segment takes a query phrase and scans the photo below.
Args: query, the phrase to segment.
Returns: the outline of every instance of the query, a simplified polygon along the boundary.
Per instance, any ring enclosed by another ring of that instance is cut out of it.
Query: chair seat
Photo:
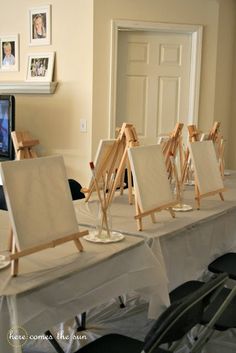
[[[236,296],[231,302],[229,306],[223,313],[217,321],[214,326],[215,329],[219,331],[224,331],[230,328],[236,328]],[[174,289],[170,294],[170,299],[171,303],[181,299],[197,290],[199,288],[204,284],[204,282],[198,281],[189,281]],[[231,290],[227,288],[223,288],[217,297],[209,306],[204,314],[201,324],[206,325],[210,321],[221,305],[229,294]]]
[[[141,341],[125,336],[117,334],[109,334],[99,338],[83,347],[74,353],[130,353],[141,353],[144,343]],[[159,348],[153,351],[156,353],[170,353],[170,351]]]
[[[224,331],[231,328],[236,328],[236,298],[235,296],[226,309],[225,309],[220,317],[214,326],[215,329],[219,331]],[[219,294],[214,301],[213,301],[205,312],[202,321],[203,325],[208,323],[211,319],[220,306],[224,301],[231,291],[231,289],[225,288],[223,288]]]
[[[204,285],[204,282],[195,280],[191,280],[193,281],[188,281],[179,286],[175,289],[170,292],[169,294],[170,298],[170,302],[172,303],[174,302],[182,299],[188,295],[192,294],[193,293],[197,290],[203,285]]]
[[[221,273],[226,272],[230,278],[236,280],[236,253],[232,253],[230,252],[219,257],[211,263],[210,263],[208,267],[209,271],[213,272],[214,273]]]

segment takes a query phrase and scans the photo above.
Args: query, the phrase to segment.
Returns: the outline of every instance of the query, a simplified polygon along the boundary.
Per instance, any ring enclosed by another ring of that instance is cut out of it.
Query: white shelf
[[[53,94],[55,91],[57,84],[57,82],[35,82],[17,81],[13,82],[9,81],[5,82],[0,82],[0,94]]]

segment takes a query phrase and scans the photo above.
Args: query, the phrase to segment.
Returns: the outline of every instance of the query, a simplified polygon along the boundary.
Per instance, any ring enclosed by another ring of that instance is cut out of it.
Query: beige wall
[[[236,143],[231,135],[231,124],[236,128],[236,123],[232,119],[236,112],[236,106],[234,102],[233,116],[231,112],[231,81],[233,60],[232,51],[235,35],[235,0],[67,0],[51,0],[52,10],[52,45],[48,46],[29,47],[28,42],[28,9],[35,6],[46,5],[44,0],[13,0],[4,3],[4,11],[0,11],[0,33],[3,35],[20,33],[20,71],[12,73],[0,73],[0,80],[24,80],[26,73],[26,58],[28,53],[56,51],[55,79],[60,83],[54,95],[17,95],[17,129],[29,129],[33,136],[39,138],[41,143],[40,154],[62,153],[64,155],[69,177],[75,177],[85,186],[90,175],[88,162],[95,153],[100,138],[107,138],[109,134],[109,100],[111,33],[111,20],[115,19],[194,24],[200,24],[204,26],[202,65],[200,93],[199,122],[200,128],[205,131],[209,129],[215,119],[221,120],[223,131],[229,144],[227,160],[236,168]],[[79,133],[79,121],[82,117],[88,120],[88,133]]]
[[[226,149],[225,153],[226,165],[232,168],[236,169],[236,164],[232,159],[232,151],[234,157],[236,153],[236,146],[233,147],[234,140],[230,138],[230,133],[235,114],[232,114],[232,102],[234,102],[232,93],[233,81],[233,66],[235,61],[234,48],[236,21],[236,4],[235,0],[220,0],[218,35],[217,60],[216,73],[215,99],[214,116],[216,121],[221,121],[221,130],[226,140]]]
[[[91,133],[79,133],[79,122],[80,118],[88,119],[88,130],[91,131],[92,115],[92,92],[93,28],[93,0],[52,0],[48,2],[40,0],[15,0],[4,2],[4,11],[0,10],[0,31],[2,35],[20,33],[20,72],[0,73],[0,80],[24,80],[26,73],[26,59],[28,53],[56,51],[55,78],[59,83],[56,93],[52,95],[16,95],[16,123],[17,129],[28,129],[32,135],[40,140],[40,154],[46,154],[59,153],[64,155],[68,173],[68,177],[75,177],[84,184],[87,180],[89,172],[88,163],[91,157]],[[28,8],[43,5],[48,3],[52,4],[52,46],[28,46]]]
[[[93,112],[92,151],[95,151],[98,141],[102,137],[107,137],[109,133],[108,129],[109,123],[109,88],[110,46],[111,40],[110,36],[111,24],[111,19],[122,19],[144,21],[195,24],[203,25],[203,39],[200,93],[199,120],[199,127],[204,131],[208,131],[212,125],[214,120],[219,119],[222,123],[222,128],[227,137],[229,129],[231,103],[230,102],[232,64],[233,59],[232,54],[232,43],[234,39],[235,11],[235,4],[234,0],[94,0],[94,73],[93,96]],[[224,88],[224,94],[220,93],[222,84]]]
[[[236,98],[235,100],[236,94],[236,63],[234,58],[234,63],[234,64],[232,76],[233,77],[232,96],[232,104],[231,117],[229,129],[230,131],[228,139],[229,143],[229,164],[231,168],[236,169],[236,136],[235,138],[236,132]],[[234,57],[235,59],[236,57],[236,41],[235,39],[234,47]],[[235,37],[236,39],[236,26],[235,28]]]

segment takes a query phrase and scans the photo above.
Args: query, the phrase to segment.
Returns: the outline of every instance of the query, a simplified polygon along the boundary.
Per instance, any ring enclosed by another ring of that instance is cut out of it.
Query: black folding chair
[[[236,280],[236,253],[230,252],[229,252],[217,258],[212,262],[209,264],[208,269],[210,271],[214,273],[221,273],[226,272],[231,279]]]
[[[72,197],[73,200],[76,200],[85,198],[85,196],[83,192],[81,192],[82,187],[80,183],[77,181],[73,179],[68,179],[68,182],[69,184]]]
[[[211,336],[215,330],[220,331],[224,331],[232,328],[236,328],[236,286],[232,289],[230,289],[225,287],[220,289],[215,297],[213,297],[209,305],[203,314],[198,323],[203,326],[201,328],[195,336],[194,339],[196,343],[191,351],[192,352],[198,352],[202,348],[206,341],[210,339]],[[177,302],[182,298],[187,298],[188,296],[202,288],[206,284],[201,281],[189,281],[184,283],[175,289],[170,293],[170,299],[171,303]],[[227,273],[222,273],[217,276],[223,276],[228,275]]]
[[[3,188],[2,184],[1,186],[0,184],[0,209],[2,210],[6,210],[6,211],[8,210],[7,207],[4,193]]]
[[[203,316],[212,300],[217,297],[218,293],[222,290],[228,278],[227,274],[221,274],[216,278],[207,283],[203,283],[192,293],[181,299],[174,301],[157,320],[145,338],[144,342],[127,336],[116,334],[110,334],[103,336],[81,348],[75,353],[119,353],[123,352],[136,353],[169,353],[171,348],[166,349],[166,348],[159,347],[167,343],[169,346],[173,344],[176,350],[177,346],[176,342],[180,340],[197,324],[201,321]],[[215,321],[220,314],[217,310],[213,317],[212,316],[210,325],[213,326]],[[192,348],[191,352],[198,352],[202,345],[205,341],[202,335],[201,340],[201,345],[199,349]]]

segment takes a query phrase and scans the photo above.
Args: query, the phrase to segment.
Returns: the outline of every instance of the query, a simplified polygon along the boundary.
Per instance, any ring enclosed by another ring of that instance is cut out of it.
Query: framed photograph
[[[29,41],[29,45],[35,46],[42,45],[50,45],[51,43],[51,5],[47,5],[45,6],[37,7],[29,9],[29,32],[30,36]]]
[[[19,69],[19,53],[18,44],[19,40],[18,39],[18,35],[10,35],[8,36],[0,37],[0,51],[1,49],[0,56],[0,70],[3,71],[18,71]]]
[[[52,81],[54,62],[54,52],[49,52],[51,53],[39,53],[29,54],[28,56],[27,73],[26,80],[29,81],[43,81],[50,82]]]

